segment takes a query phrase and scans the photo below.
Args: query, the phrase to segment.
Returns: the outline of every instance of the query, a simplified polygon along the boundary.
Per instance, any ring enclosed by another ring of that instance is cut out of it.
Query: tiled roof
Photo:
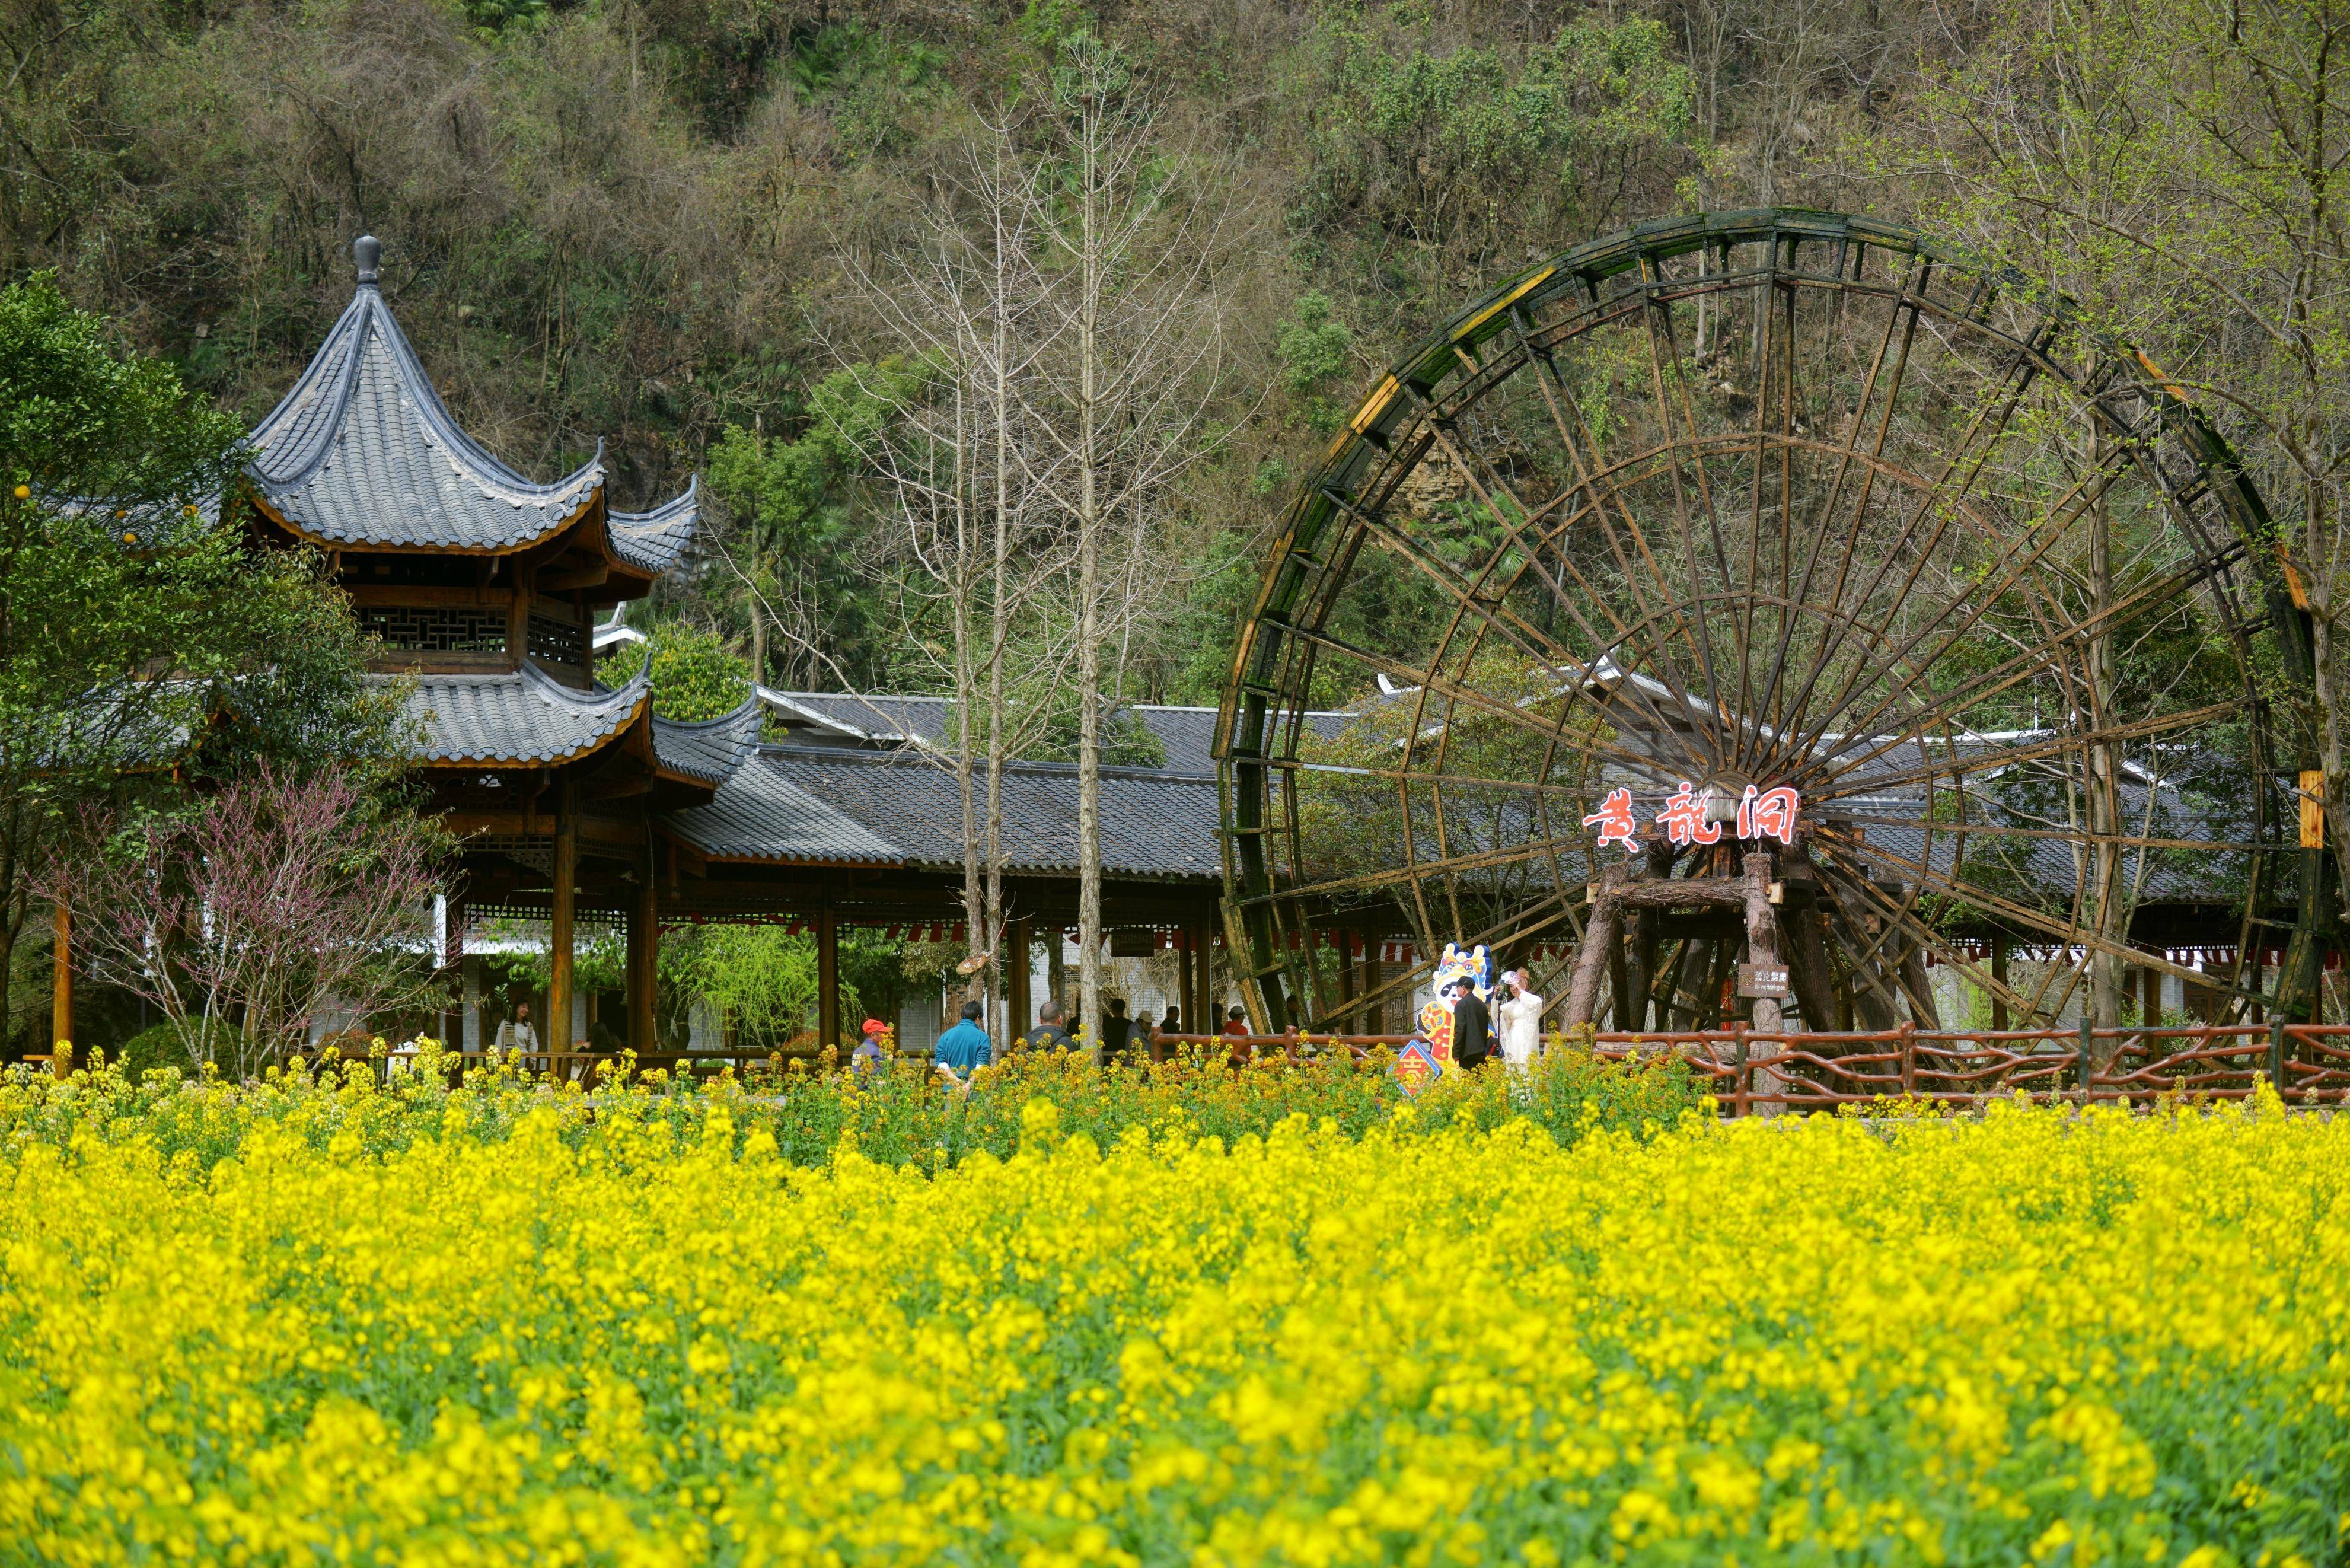
[[[693,541],[699,511],[698,475],[694,476],[683,493],[646,513],[608,513],[608,534],[616,554],[628,563],[655,576],[664,574],[681,559]]]
[[[961,806],[954,778],[934,760],[909,752],[881,753],[825,747],[762,746],[758,762],[897,846],[907,863],[947,868],[962,865]],[[1104,768],[1101,774],[1100,859],[1104,872],[1120,877],[1216,878],[1222,876],[1217,790],[1213,781],[1154,770]],[[1077,867],[1077,778],[1075,765],[1020,762],[1004,772],[1003,835],[1008,867],[1018,872],[1068,872]]]
[[[763,710],[754,698],[733,711],[712,720],[695,722],[680,722],[654,717],[651,727],[656,758],[662,770],[717,784],[733,774],[756,742]]]
[[[951,744],[950,699],[933,695],[875,695],[762,690],[759,695],[786,719],[859,742],[917,743],[941,750]],[[1122,709],[1159,740],[1164,753],[1163,771],[1200,778],[1214,777],[1213,746],[1218,711],[1212,708],[1135,703]],[[1309,728],[1325,737],[1335,735],[1353,716],[1344,712],[1314,711],[1305,715]]]
[[[595,500],[606,480],[601,451],[583,467],[550,484],[527,480],[471,439],[444,406],[373,281],[363,281],[295,388],[254,431],[248,472],[265,504],[305,533],[328,542],[486,553],[511,550],[556,532]],[[692,531],[697,494],[691,490],[655,512],[608,516],[613,548],[629,564],[657,573],[674,562]]]
[[[648,707],[650,689],[643,673],[614,691],[581,691],[560,684],[527,663],[520,670],[490,674],[422,674],[417,677],[405,711],[421,728],[420,760],[433,763],[553,763],[591,753],[619,734]]]
[[[1210,778],[1215,774],[1213,750],[1219,710],[1204,707],[1138,704],[1127,709],[1161,742],[1167,771]],[[1333,738],[1355,717],[1345,711],[1309,711],[1304,715],[1308,731],[1324,739]]]
[[[906,858],[893,845],[784,777],[764,756],[754,756],[734,771],[709,804],[670,814],[663,821],[669,829],[712,857],[791,863],[899,865]]]
[[[917,743],[943,748],[949,742],[950,701],[942,696],[867,696],[847,693],[778,691],[762,687],[758,696],[788,720],[794,718],[856,741]]]

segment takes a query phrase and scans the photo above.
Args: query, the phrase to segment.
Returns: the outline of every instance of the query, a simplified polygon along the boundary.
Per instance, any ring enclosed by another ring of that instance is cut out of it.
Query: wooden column
[[[657,1049],[658,889],[650,836],[639,864],[639,879],[627,932],[628,1044],[639,1053]]]
[[[1006,980],[1006,1023],[1003,1038],[1008,1043],[1024,1034],[1036,1022],[1033,1000],[1031,933],[1029,918],[1023,916],[1005,922],[1005,939],[1011,947],[1007,963],[1003,966]]]
[[[1750,964],[1779,966],[1778,924],[1768,896],[1773,861],[1767,853],[1751,853],[1742,857],[1745,885],[1745,917]],[[1779,1000],[1772,998],[1753,998],[1753,1026],[1759,1033],[1776,1033],[1783,1027],[1783,1012]]]
[[[1355,1034],[1362,1030],[1354,1020],[1354,929],[1349,925],[1337,928],[1337,1032],[1341,1034]]]
[[[577,883],[577,785],[567,776],[559,784],[554,849],[554,867],[550,926],[550,981],[543,1039],[549,1053],[571,1049],[574,979],[575,915]],[[556,1064],[550,1060],[546,1065],[552,1072]]]
[[[464,954],[465,909],[463,898],[453,891],[444,897],[443,948],[441,957],[441,969],[457,985],[454,1012],[443,1013],[442,1044],[446,1049],[462,1049],[464,1026],[464,1000],[463,990]]]
[[[1188,924],[1182,931],[1180,967],[1180,993],[1182,1014],[1182,1033],[1202,1033],[1201,1020],[1197,1008],[1200,989],[1197,977],[1199,932]]]
[[[1364,930],[1365,950],[1363,962],[1362,993],[1367,998],[1376,997],[1384,982],[1381,951],[1383,938],[1378,928]],[[1367,1002],[1363,1017],[1362,1032],[1367,1033],[1386,1033],[1388,1003],[1383,1000]]]
[[[1195,1033],[1213,1034],[1220,1031],[1222,1022],[1214,973],[1214,913],[1212,904],[1195,925],[1193,940],[1198,949],[1197,965],[1198,992],[1193,1003],[1199,1021]]]
[[[1993,992],[1991,1008],[1991,1027],[1994,1032],[2009,1029],[2008,1006],[2003,992],[2008,981],[2008,942],[2004,934],[1994,934],[1991,946],[1991,976],[2001,989]]]
[[[72,937],[70,907],[60,899],[53,911],[53,1014],[52,1019],[53,1075],[61,1079],[68,1075],[72,1068],[73,999]]]
[[[817,924],[818,951],[817,1047],[819,1054],[826,1046],[838,1047],[840,1022],[837,936],[833,909],[827,900],[820,909]]]
[[[1599,994],[1617,946],[1623,912],[1621,888],[1626,876],[1620,865],[1604,867],[1572,974],[1561,1027],[1571,1030],[1595,1023]]]

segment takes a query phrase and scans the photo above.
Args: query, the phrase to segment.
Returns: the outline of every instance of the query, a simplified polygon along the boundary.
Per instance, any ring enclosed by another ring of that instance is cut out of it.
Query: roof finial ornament
[[[353,244],[352,249],[357,266],[357,280],[361,286],[375,285],[378,279],[381,243],[372,235],[361,235]]]

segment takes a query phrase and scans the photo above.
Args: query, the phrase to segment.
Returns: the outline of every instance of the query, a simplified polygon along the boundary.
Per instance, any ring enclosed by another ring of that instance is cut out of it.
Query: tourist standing
[[[1048,1001],[1040,1008],[1037,1025],[1021,1038],[1019,1044],[1023,1050],[1067,1052],[1076,1049],[1075,1038],[1065,1024],[1063,1008],[1056,1002]]]
[[[1135,1025],[1126,1013],[1127,1003],[1123,998],[1111,998],[1107,1003],[1109,1016],[1103,1022],[1102,1033],[1103,1060],[1105,1064],[1123,1058],[1128,1049]]]
[[[934,1059],[936,1069],[959,1085],[966,1085],[978,1069],[992,1060],[992,1041],[979,1023],[983,1009],[978,1002],[965,1002],[960,1022],[941,1034],[936,1043]]]
[[[1483,1064],[1492,1054],[1492,1033],[1487,1005],[1469,981],[1457,981],[1454,990],[1453,1023],[1453,1055],[1456,1064],[1464,1071],[1473,1070]]]
[[[879,1076],[885,1061],[883,1044],[888,1026],[880,1021],[868,1018],[863,1024],[863,1037],[852,1054],[851,1070],[859,1076],[869,1079]]]
[[[1528,1069],[1541,1052],[1540,1021],[1545,1000],[1530,989],[1523,971],[1510,971],[1503,976],[1503,995],[1496,1007],[1503,1058],[1513,1069],[1522,1073]]]
[[[529,1002],[517,1002],[512,1017],[499,1025],[494,1041],[494,1049],[502,1054],[510,1051],[517,1051],[526,1054],[536,1054],[539,1048],[539,1041],[532,1023]]]

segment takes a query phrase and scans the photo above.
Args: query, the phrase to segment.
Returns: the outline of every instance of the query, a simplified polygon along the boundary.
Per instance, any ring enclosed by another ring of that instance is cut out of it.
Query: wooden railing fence
[[[1749,1030],[1590,1034],[1575,1042],[1602,1058],[1632,1063],[1678,1056],[1700,1076],[1726,1116],[1810,1111],[1903,1097],[1962,1109],[2021,1092],[2071,1103],[2147,1102],[2165,1095],[2241,1101],[2268,1084],[2289,1106],[2350,1104],[2350,1025],[2270,1024],[1927,1032],[1908,1025],[1878,1033],[1768,1033]],[[1305,1060],[1340,1053],[1368,1070],[1409,1043],[1410,1035],[1290,1033],[1280,1035],[1158,1035],[1146,1055],[1162,1060],[1185,1047],[1201,1048],[1238,1064]],[[594,1084],[623,1065],[687,1075],[816,1059],[812,1054],[737,1050],[654,1051],[626,1057],[581,1051],[523,1053],[517,1064],[529,1071]],[[438,1053],[443,1069],[457,1074],[500,1059],[493,1051]],[[392,1072],[411,1066],[422,1054],[405,1045],[369,1054]]]

